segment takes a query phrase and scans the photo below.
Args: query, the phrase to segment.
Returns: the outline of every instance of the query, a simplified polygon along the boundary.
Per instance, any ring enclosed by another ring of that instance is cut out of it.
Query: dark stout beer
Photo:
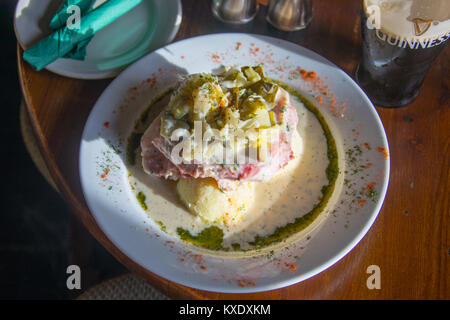
[[[363,47],[362,58],[356,74],[357,81],[376,105],[387,107],[399,107],[410,103],[416,98],[429,68],[434,60],[446,45],[446,41],[450,36],[450,0],[364,0],[364,7],[362,15],[362,27]]]

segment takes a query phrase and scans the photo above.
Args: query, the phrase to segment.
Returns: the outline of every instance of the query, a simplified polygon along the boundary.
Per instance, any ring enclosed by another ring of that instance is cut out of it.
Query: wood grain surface
[[[49,170],[59,189],[75,213],[94,237],[123,264],[161,291],[173,298],[198,299],[450,299],[450,260],[449,201],[450,179],[449,175],[450,153],[450,81],[449,49],[448,45],[434,63],[427,76],[419,98],[409,106],[398,109],[377,108],[387,133],[391,154],[391,173],[389,189],[382,209],[374,224],[362,241],[346,256],[330,268],[310,279],[295,285],[278,290],[244,295],[212,293],[188,288],[169,281],[149,272],[130,259],[111,243],[100,229],[88,209],[82,193],[78,172],[78,152],[83,127],[91,109],[99,96],[111,80],[88,81],[65,78],[46,71],[36,72],[22,59],[22,50],[18,46],[18,65],[22,87],[33,129]],[[175,41],[203,34],[225,32],[244,32],[270,35],[288,40],[313,50],[335,63],[352,76],[359,60],[361,49],[360,22],[361,0],[313,0],[314,17],[309,30],[291,33],[277,31],[265,22],[266,7],[262,7],[256,19],[248,25],[236,27],[223,24],[215,20],[211,13],[209,0],[185,0],[183,4],[183,22]],[[366,285],[367,276],[366,270],[369,265],[378,265],[381,270],[381,290],[369,290]]]

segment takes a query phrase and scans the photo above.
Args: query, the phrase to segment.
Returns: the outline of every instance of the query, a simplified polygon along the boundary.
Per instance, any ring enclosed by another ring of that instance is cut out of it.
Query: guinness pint
[[[363,0],[362,27],[363,49],[362,58],[357,70],[356,79],[359,84],[376,105],[387,107],[399,107],[411,103],[417,96],[429,68],[434,60],[445,46],[450,36],[450,0]]]

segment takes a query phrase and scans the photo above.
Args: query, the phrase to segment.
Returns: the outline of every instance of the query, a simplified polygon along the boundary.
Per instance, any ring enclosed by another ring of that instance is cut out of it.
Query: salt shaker
[[[223,22],[227,23],[236,24],[244,24],[250,22],[256,15],[258,11],[259,7],[257,0],[212,0],[212,9],[214,16]]]
[[[268,11],[266,18],[268,22],[278,29],[285,31],[295,31],[305,29],[311,21],[312,17],[312,0],[270,0]]]

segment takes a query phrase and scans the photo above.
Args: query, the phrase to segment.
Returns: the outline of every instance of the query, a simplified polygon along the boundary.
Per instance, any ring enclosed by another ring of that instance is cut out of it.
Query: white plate
[[[99,79],[113,77],[122,71],[126,66],[152,51],[161,47],[173,40],[181,24],[182,14],[181,0],[144,0],[143,2],[95,34],[87,48],[87,54],[84,61],[61,58],[47,66],[48,70],[63,76],[82,79]],[[57,11],[61,2],[60,0],[19,0],[16,9],[14,21],[16,36],[22,48],[26,49],[50,33],[49,23],[52,17]]]
[[[145,268],[165,278],[187,286],[210,291],[243,293],[275,289],[293,284],[313,276],[334,264],[351,250],[364,236],[376,218],[384,199],[388,184],[389,172],[388,142],[381,122],[373,105],[363,92],[347,74],[322,57],[309,50],[289,42],[264,36],[241,34],[217,34],[192,38],[169,45],[150,54],[131,66],[119,75],[102,94],[92,111],[84,129],[80,151],[80,173],[82,186],[87,203],[99,225],[112,242],[130,258]],[[210,72],[223,64],[230,65],[252,65],[264,63],[265,73],[295,88],[311,99],[323,101],[316,104],[325,117],[335,137],[341,161],[339,180],[341,185],[332,196],[338,200],[320,227],[311,232],[308,237],[299,240],[280,250],[251,257],[221,257],[198,250],[192,246],[162,232],[157,224],[149,219],[138,203],[129,186],[125,161],[126,139],[137,118],[151,99],[173,84],[178,73]],[[303,80],[298,70],[298,66],[316,72],[318,78],[313,82]],[[370,185],[378,192],[375,201],[366,195],[365,190]],[[192,254],[200,253],[201,258]],[[323,94],[320,88],[328,94]]]

